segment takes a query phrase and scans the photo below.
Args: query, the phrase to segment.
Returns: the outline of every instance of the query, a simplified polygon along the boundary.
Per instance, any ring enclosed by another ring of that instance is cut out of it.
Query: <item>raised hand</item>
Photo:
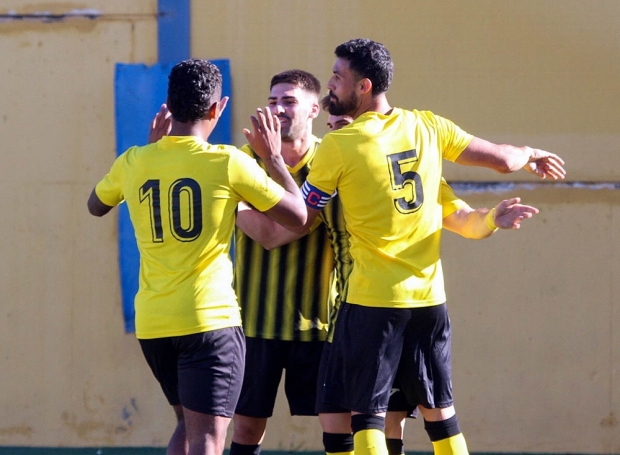
[[[280,135],[281,127],[279,119],[276,115],[272,115],[268,107],[264,109],[256,108],[257,115],[250,117],[252,125],[252,132],[248,129],[242,129],[250,146],[263,161],[265,161],[274,156],[280,155],[281,149],[281,137]]]
[[[148,142],[151,143],[157,142],[159,140],[164,136],[168,135],[171,129],[171,122],[172,116],[168,109],[166,104],[162,104],[158,112],[153,119],[149,133],[149,137]]]

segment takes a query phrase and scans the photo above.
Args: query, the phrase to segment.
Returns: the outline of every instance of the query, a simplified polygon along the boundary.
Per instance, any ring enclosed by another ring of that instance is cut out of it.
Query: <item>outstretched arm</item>
[[[530,206],[520,204],[520,198],[516,197],[501,202],[490,211],[486,208],[480,208],[475,210],[468,206],[460,209],[443,219],[443,227],[466,238],[473,239],[482,239],[490,236],[498,229],[519,229],[522,221],[529,218],[540,212],[537,208]]]
[[[487,167],[502,173],[510,173],[524,168],[529,172],[534,174],[543,179],[548,178],[555,180],[564,179],[566,172],[563,166],[564,162],[558,155],[542,150],[529,147],[518,147],[507,144],[496,144],[480,138],[474,137],[470,143],[457,159],[456,163],[464,165]]]

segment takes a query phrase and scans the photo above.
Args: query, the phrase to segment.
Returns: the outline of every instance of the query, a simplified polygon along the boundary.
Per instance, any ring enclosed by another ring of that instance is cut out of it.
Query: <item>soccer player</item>
[[[102,216],[125,200],[133,224],[140,254],[140,285],[135,299],[136,319],[136,334],[146,359],[177,417],[177,426],[168,445],[168,454],[223,454],[226,431],[235,408],[241,387],[245,352],[245,345],[237,299],[232,285],[233,269],[229,253],[238,202],[245,201],[290,227],[304,224],[306,212],[298,186],[289,175],[280,152],[279,142],[280,126],[278,118],[260,109],[252,120],[252,131],[244,130],[246,137],[267,168],[268,174],[252,159],[232,146],[211,145],[207,141],[228,101],[227,97],[221,98],[222,78],[216,66],[206,60],[190,59],[174,66],[169,76],[167,107],[171,115],[170,135],[144,147],[132,147],[117,158],[107,175],[97,184],[88,201],[88,209],[94,216]]]
[[[450,352],[450,328],[439,253],[442,223],[441,190],[442,162],[446,159],[462,164],[489,167],[504,173],[525,168],[543,178],[564,178],[563,162],[557,155],[538,149],[495,144],[466,133],[452,122],[430,112],[410,111],[391,107],[385,95],[392,81],[393,65],[389,52],[382,44],[366,39],[355,39],[340,45],[335,49],[336,59],[328,86],[330,98],[329,113],[336,115],[348,115],[355,120],[352,124],[326,136],[319,147],[312,168],[302,189],[309,209],[308,225],[313,222],[326,202],[337,192],[342,204],[350,238],[353,263],[346,299],[339,311],[327,367],[324,400],[328,404],[351,410],[355,452],[359,455],[387,453],[383,430],[391,386],[397,379],[409,403],[419,408],[425,420],[425,427],[437,454],[468,453],[465,440],[460,430],[452,399]],[[489,221],[498,219],[492,210]]]
[[[245,226],[240,215],[237,222],[235,250],[235,287],[239,299],[247,346],[245,374],[240,397],[233,420],[234,424],[230,455],[259,454],[268,419],[272,416],[279,384],[284,373],[284,387],[291,415],[315,416],[316,381],[323,344],[327,333],[333,255],[325,226],[319,225],[308,235],[290,244],[267,251],[244,233]],[[274,75],[271,80],[268,103],[272,114],[278,117],[281,124],[282,156],[293,179],[300,185],[305,181],[320,140],[312,134],[313,120],[320,114],[319,100],[321,85],[315,76],[303,70],[291,70]],[[242,150],[262,162],[249,146],[243,146]]]
[[[342,296],[346,289],[352,261],[348,249],[348,235],[342,215],[342,209],[336,194],[330,202],[331,212],[341,212],[324,220],[331,239],[341,239],[331,243],[335,253],[335,271],[339,293],[334,299],[330,321],[330,331],[324,349],[319,372],[316,409],[324,432],[323,439],[326,453],[331,454],[353,453],[353,438],[351,432],[351,415],[349,411],[322,402],[325,369],[329,354],[331,336],[333,335],[333,325]],[[456,197],[447,182],[442,177],[441,195],[442,213],[444,227],[465,237],[478,239],[488,237],[494,233],[496,220],[502,229],[518,229],[522,220],[529,218],[539,211],[533,207],[520,205],[518,198],[503,201],[493,209],[493,219],[486,208],[474,210],[466,203]],[[414,406],[410,405],[400,388],[393,385],[387,409],[385,428],[386,443],[389,455],[396,455],[404,453],[403,433],[406,416],[417,416],[417,411]],[[244,207],[239,214],[238,223],[243,223],[246,227],[248,234],[267,248],[273,248],[294,240],[303,234],[291,232],[261,214]],[[352,117],[345,115],[330,115],[327,124],[330,131],[335,131],[353,122]],[[329,96],[320,101],[326,111],[329,103]]]

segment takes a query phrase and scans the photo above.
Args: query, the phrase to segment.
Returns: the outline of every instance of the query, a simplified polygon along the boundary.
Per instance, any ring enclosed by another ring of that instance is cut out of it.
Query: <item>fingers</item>
[[[220,102],[220,114],[224,111],[226,107],[230,97],[226,96],[222,98]]]
[[[512,206],[519,203],[521,198],[517,197],[512,198],[501,201],[499,204],[497,204],[495,208],[497,216],[500,216],[506,212]]]
[[[539,213],[539,209],[532,206],[520,204],[520,198],[514,197],[501,202],[496,206],[495,219],[495,224],[502,229],[519,229],[522,221],[530,218]]]
[[[273,130],[274,128],[274,122],[273,117],[274,117],[271,113],[270,109],[266,106],[264,109],[264,112],[262,111],[264,114],[265,122],[266,126],[269,130]]]
[[[563,166],[565,164],[563,159],[557,155],[540,149],[530,149],[531,151],[530,161],[526,167],[528,171],[535,174],[543,179],[548,178],[555,180],[560,180],[565,178],[566,172]]]
[[[168,109],[166,104],[162,104],[159,110],[152,120],[149,133],[149,138],[148,142],[151,143],[157,142],[159,140],[164,136],[169,134],[172,125],[171,118],[171,114]]]
[[[250,130],[246,128],[243,128],[243,133],[245,136],[248,142],[251,142],[252,136],[252,134]]]
[[[257,122],[257,126],[256,130],[263,132],[276,132],[279,136],[281,129],[281,125],[279,119],[276,115],[271,113],[269,107],[263,108],[256,108],[256,117],[251,117],[253,120],[253,125],[255,119]]]
[[[276,114],[275,116],[274,114],[273,119],[275,130],[275,131],[279,137],[281,133],[281,125],[279,117]]]
[[[557,164],[561,166],[562,166],[566,163],[557,155],[552,153],[547,152],[548,154],[548,155],[547,159],[553,162],[559,163]]]

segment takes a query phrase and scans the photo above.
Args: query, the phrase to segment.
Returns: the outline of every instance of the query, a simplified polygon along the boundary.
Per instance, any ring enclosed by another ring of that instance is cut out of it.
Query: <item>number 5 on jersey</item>
[[[415,163],[418,159],[416,149],[387,155],[392,188],[396,191],[406,190],[406,196],[394,199],[395,208],[401,213],[406,214],[412,213],[417,211],[423,203],[424,199],[421,176],[416,172],[410,170],[403,172],[402,167]]]

